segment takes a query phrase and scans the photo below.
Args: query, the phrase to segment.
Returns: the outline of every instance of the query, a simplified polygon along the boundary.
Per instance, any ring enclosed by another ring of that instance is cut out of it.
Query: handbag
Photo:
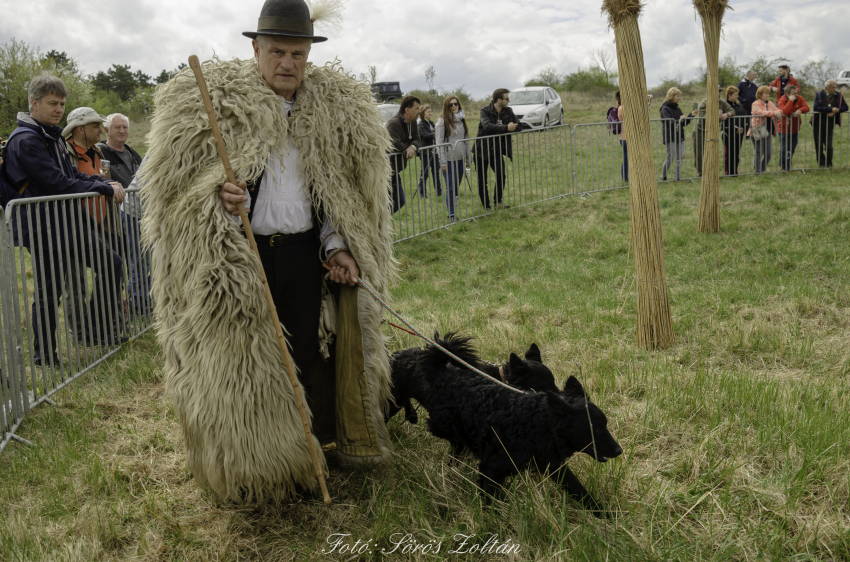
[[[767,138],[770,134],[767,126],[766,121],[758,126],[752,129],[752,138],[756,141],[760,141]]]

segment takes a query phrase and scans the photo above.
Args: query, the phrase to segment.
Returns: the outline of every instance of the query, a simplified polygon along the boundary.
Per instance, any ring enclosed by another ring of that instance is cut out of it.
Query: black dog
[[[421,365],[433,396],[441,399],[426,400],[425,406],[429,413],[428,428],[434,436],[448,440],[454,457],[467,448],[479,461],[479,485],[487,504],[498,487],[519,469],[536,466],[539,470],[549,469],[553,480],[557,481],[576,499],[601,517],[601,508],[564,462],[576,452],[585,452],[601,463],[621,454],[623,450],[607,429],[607,420],[603,412],[589,400],[579,381],[573,376],[569,377],[561,394],[554,392],[521,393],[502,387],[479,375],[456,367],[445,360],[445,355],[435,348],[428,347],[433,361]]]
[[[483,362],[471,344],[472,338],[459,336],[454,333],[448,333],[444,341],[440,339],[439,333],[435,333],[435,341],[474,367],[497,379],[502,379],[506,382],[521,389],[540,391],[551,390],[558,393],[552,372],[543,364],[538,346],[533,343],[525,354],[525,362],[512,353],[507,365],[498,366]],[[422,366],[432,362],[430,350],[415,347],[398,351],[391,356],[392,394],[395,404],[391,405],[384,421],[388,421],[404,407],[406,420],[413,424],[418,423],[418,415],[410,400],[415,399],[423,406],[428,398],[429,386]],[[443,359],[462,369],[467,368],[444,354]]]

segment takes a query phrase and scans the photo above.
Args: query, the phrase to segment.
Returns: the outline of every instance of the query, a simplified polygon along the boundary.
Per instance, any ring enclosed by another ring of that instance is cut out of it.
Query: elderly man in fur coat
[[[203,71],[239,186],[227,183],[196,83],[188,69],[158,89],[146,164],[142,173],[144,206],[143,235],[152,252],[153,293],[159,338],[164,350],[167,395],[177,413],[185,441],[188,464],[199,485],[240,503],[284,498],[300,488],[315,488],[316,478],[291,387],[264,298],[256,257],[234,217],[238,201],[247,204],[264,269],[311,412],[314,436],[320,443],[336,442],[336,456],[342,467],[367,468],[387,466],[392,453],[383,417],[389,394],[390,371],[378,304],[354,284],[359,276],[385,298],[393,268],[388,193],[389,165],[385,155],[391,145],[367,87],[333,65],[317,67],[307,62],[312,43],[327,40],[313,34],[313,23],[324,14],[311,12],[304,0],[266,0],[256,31],[243,34],[253,39],[254,59],[205,63]],[[330,266],[330,283],[323,283],[322,260]]]

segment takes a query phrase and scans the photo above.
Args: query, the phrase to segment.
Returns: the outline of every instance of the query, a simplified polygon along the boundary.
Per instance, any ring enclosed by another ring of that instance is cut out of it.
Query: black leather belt
[[[298,242],[308,240],[314,237],[313,229],[293,234],[274,234],[269,236],[259,235],[254,236],[258,246],[282,247],[291,245]]]

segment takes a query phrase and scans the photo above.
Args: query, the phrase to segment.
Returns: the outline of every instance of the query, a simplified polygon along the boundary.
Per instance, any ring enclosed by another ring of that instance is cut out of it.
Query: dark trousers
[[[835,122],[835,118],[828,118],[824,117],[817,120],[813,123],[813,133],[816,153],[819,166],[824,167],[833,167],[833,135]]]
[[[792,158],[798,143],[798,133],[779,133],[779,151],[780,166],[783,171],[790,171],[792,166]]]
[[[123,315],[123,308],[120,304],[123,281],[123,263],[121,257],[93,231],[94,227],[86,213],[69,204],[69,212],[79,215],[69,220],[60,221],[42,208],[42,225],[50,223],[51,231],[34,232],[26,248],[31,254],[34,286],[34,301],[32,307],[33,341],[33,358],[45,358],[56,351],[57,306],[63,291],[63,272],[67,269],[70,275],[77,275],[80,268],[90,268],[93,274],[93,289],[87,305],[88,321],[83,324],[90,338],[97,340],[111,340],[119,335],[117,326],[122,324],[119,315]],[[86,299],[88,287],[82,286],[82,298]],[[74,325],[77,319],[68,318],[68,322]]]
[[[125,226],[125,241],[127,248],[128,283],[127,296],[131,310],[135,313],[141,315],[149,315],[151,310],[151,301],[150,297],[151,283],[150,269],[151,265],[151,257],[150,252],[142,248],[140,237],[140,220],[126,213],[122,213]]]
[[[738,175],[738,169],[740,161],[740,156],[744,135],[736,133],[728,134],[724,137],[724,169],[726,175]],[[734,127],[729,128],[734,131]]]
[[[442,189],[439,171],[439,160],[436,153],[431,150],[428,150],[419,154],[421,162],[421,168],[420,177],[418,185],[419,194],[424,197],[427,195],[427,182],[430,174],[432,177],[439,197],[442,193]]]
[[[405,194],[403,190],[402,183],[399,174],[393,170],[391,173],[391,182],[389,188],[390,194],[392,201],[392,210],[393,214],[402,208],[406,202]]]
[[[621,166],[621,176],[624,182],[628,183],[629,179],[628,153],[627,146],[627,141],[623,140],[619,140],[623,153],[623,158]]]
[[[299,378],[304,384],[307,367],[318,352],[318,338],[321,304],[322,269],[319,254],[318,241],[313,237],[286,246],[272,247],[267,242],[258,244],[259,253],[279,319],[284,327],[291,347],[290,351],[295,365],[299,372]]]
[[[481,202],[485,209],[491,209],[488,185],[488,167],[494,171],[496,178],[494,197],[494,203],[497,205],[502,203],[504,189],[506,177],[506,171],[504,161],[501,154],[491,155],[486,153],[482,150],[478,150],[475,155],[475,159],[478,184],[478,191]]]

